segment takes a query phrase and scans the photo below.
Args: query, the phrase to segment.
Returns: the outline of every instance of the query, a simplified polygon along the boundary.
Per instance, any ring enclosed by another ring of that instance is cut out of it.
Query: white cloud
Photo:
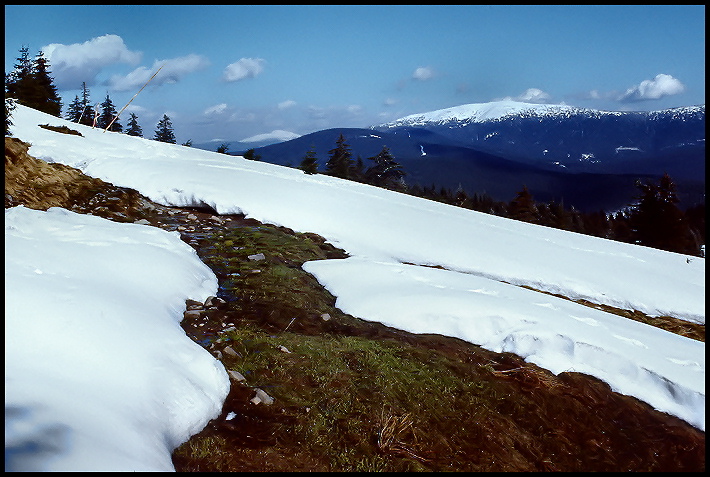
[[[290,108],[296,105],[297,104],[295,101],[291,100],[287,100],[282,102],[277,105],[278,109],[282,110]]]
[[[397,99],[391,98],[386,98],[383,103],[386,106],[392,106],[396,104],[398,102]]]
[[[222,79],[227,82],[234,82],[249,78],[253,78],[260,74],[264,70],[265,60],[260,58],[241,58],[240,60],[227,66],[224,71]]]
[[[670,75],[664,74],[658,74],[654,79],[642,81],[639,85],[634,86],[630,88],[617,99],[621,102],[631,102],[660,99],[665,96],[679,94],[685,92],[685,86],[677,79]]]
[[[67,45],[55,43],[40,48],[49,61],[51,71],[58,89],[62,90],[80,89],[82,81],[89,85],[95,84],[96,77],[104,67],[118,63],[136,64],[140,61],[142,53],[129,50],[119,35],[104,35],[84,42]]]
[[[203,113],[205,115],[220,114],[226,111],[227,107],[227,103],[222,103],[210,107],[206,109]]]
[[[150,68],[142,66],[136,69],[125,76],[115,75],[111,78],[110,83],[111,87],[118,91],[124,91],[137,89],[141,87],[162,67],[160,71],[153,81],[154,86],[167,83],[176,83],[184,76],[197,70],[207,67],[210,63],[208,59],[200,55],[191,54],[181,57],[164,60],[156,60]]]
[[[552,98],[549,94],[537,88],[528,88],[525,92],[518,96],[516,99],[520,101],[534,103],[543,103],[548,101]]]
[[[254,142],[271,141],[275,141],[282,142],[301,137],[297,134],[289,131],[281,130],[274,130],[269,133],[260,134],[243,139],[238,142],[245,143]]]
[[[412,78],[417,80],[424,81],[428,80],[434,77],[435,74],[433,68],[428,66],[426,67],[418,67],[412,75]]]

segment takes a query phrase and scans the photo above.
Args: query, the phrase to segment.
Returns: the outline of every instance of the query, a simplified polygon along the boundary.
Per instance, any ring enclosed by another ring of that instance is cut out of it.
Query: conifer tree
[[[326,173],[333,176],[345,179],[350,178],[351,170],[353,166],[352,155],[350,151],[350,146],[347,144],[342,132],[336,142],[336,147],[328,152],[330,157],[326,164]]]
[[[228,153],[229,145],[226,143],[222,143],[216,150],[217,153],[227,154]]]
[[[13,100],[7,97],[5,99],[5,136],[11,136],[10,127],[13,124],[11,120],[11,116],[12,112],[15,108]]]
[[[301,163],[299,169],[303,170],[307,174],[316,174],[318,169],[316,153],[315,146],[312,145],[310,150],[306,154]]]
[[[126,134],[133,136],[142,137],[143,135],[142,128],[138,125],[137,117],[134,113],[130,113],[130,117],[127,125],[128,127]]]
[[[110,98],[108,92],[103,103],[101,103],[101,113],[98,119],[97,126],[102,129],[105,129],[110,126],[109,130],[115,132],[122,132],[123,129],[117,118],[115,121],[114,119],[117,113],[117,112]]]
[[[366,182],[379,187],[386,187],[391,188],[399,184],[404,177],[405,173],[400,164],[395,161],[387,146],[383,146],[383,149],[375,156],[368,158],[375,163],[372,167],[368,168],[365,174],[365,178]]]
[[[511,218],[531,223],[535,223],[537,219],[535,206],[532,195],[525,185],[523,188],[510,203],[508,209],[508,216]]]
[[[640,194],[629,219],[634,240],[639,244],[674,252],[683,253],[689,252],[689,229],[683,213],[677,206],[678,201],[675,184],[668,174],[664,174],[658,184],[637,182],[637,186],[640,190]]]
[[[77,94],[74,100],[70,103],[67,109],[66,115],[66,119],[73,122],[78,123],[81,117],[83,110],[83,105]]]
[[[6,95],[14,99],[21,104],[55,116],[60,116],[61,108],[61,102],[49,71],[49,63],[40,50],[34,61],[30,59],[28,47],[22,47],[13,71],[5,77],[5,87]]]
[[[55,85],[49,71],[50,66],[48,61],[44,56],[43,52],[40,51],[35,58],[34,65],[33,76],[36,83],[38,97],[36,101],[37,106],[36,109],[45,112],[54,116],[60,117],[62,104]]]
[[[82,91],[81,95],[82,113],[80,117],[79,123],[91,126],[93,122],[94,111],[91,105],[90,96],[90,92],[85,82],[82,82]]]
[[[253,149],[253,148],[248,150],[241,156],[245,159],[256,161],[260,161],[262,156],[255,154],[255,149]]]
[[[168,116],[165,113],[163,117],[158,123],[155,133],[154,140],[162,142],[170,143],[175,144],[176,140],[173,130],[171,122]]]

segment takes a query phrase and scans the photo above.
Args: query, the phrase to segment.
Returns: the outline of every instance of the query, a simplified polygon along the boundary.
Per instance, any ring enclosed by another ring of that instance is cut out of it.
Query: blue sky
[[[413,114],[469,103],[482,103],[506,98],[538,103],[564,104],[607,110],[654,110],[705,103],[705,6],[687,6],[351,6],[150,6],[128,5],[106,6],[5,6],[5,72],[11,72],[21,46],[28,46],[33,56],[41,49],[50,60],[51,70],[66,106],[78,93],[82,80],[89,86],[92,101],[101,102],[108,93],[118,110],[126,104],[161,64],[161,73],[140,93],[121,117],[124,126],[129,112],[135,112],[146,137],[151,137],[163,113],[171,118],[178,142],[234,141],[278,130],[302,134],[332,127],[366,127]]]

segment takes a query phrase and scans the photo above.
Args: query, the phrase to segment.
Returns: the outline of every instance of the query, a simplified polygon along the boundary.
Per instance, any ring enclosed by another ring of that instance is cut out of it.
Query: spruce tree
[[[9,75],[5,75],[5,94],[21,104],[54,116],[59,116],[62,108],[62,104],[49,72],[49,63],[42,52],[38,53],[34,61],[30,59],[28,47],[22,47],[13,71]]]
[[[316,174],[318,169],[317,159],[316,154],[315,147],[312,145],[310,150],[306,154],[298,168],[308,174]]]
[[[216,150],[217,153],[228,154],[229,145],[226,143],[222,143]]]
[[[353,166],[352,155],[350,151],[350,146],[347,144],[342,132],[336,142],[336,147],[328,152],[330,157],[326,164],[326,173],[333,176],[345,179],[351,178],[350,177]]]
[[[176,141],[171,122],[168,116],[165,113],[163,117],[158,123],[155,133],[154,140],[162,142],[171,143],[175,145]]]
[[[105,129],[110,126],[109,130],[115,132],[122,132],[123,129],[117,118],[115,121],[114,119],[117,113],[117,112],[110,98],[108,92],[103,103],[101,103],[101,113],[98,119],[97,126],[102,129]]]
[[[42,52],[39,52],[34,61],[30,59],[28,47],[22,47],[13,71],[5,79],[5,87],[6,95],[14,99],[19,103],[37,110],[59,117],[61,110],[61,102],[49,71],[49,64]]]
[[[510,203],[508,207],[508,216],[513,219],[532,223],[536,223],[537,217],[535,205],[532,194],[529,191],[525,185],[523,188]]]
[[[81,99],[82,111],[79,118],[79,123],[85,125],[92,126],[94,118],[94,110],[91,105],[90,98],[90,93],[88,88],[85,82],[82,82],[82,88]]]
[[[382,150],[375,156],[368,158],[376,163],[365,171],[365,180],[370,184],[380,187],[385,187],[392,188],[401,183],[405,173],[400,164],[395,161],[387,146],[383,146]]]
[[[637,187],[641,190],[629,219],[633,236],[636,243],[659,249],[681,253],[692,252],[689,241],[690,235],[689,229],[683,213],[677,206],[678,201],[675,184],[668,174],[664,174],[658,184],[637,182]]]
[[[73,122],[78,123],[81,117],[83,110],[83,105],[81,101],[77,95],[73,101],[69,105],[67,109],[66,115],[66,119]]]
[[[34,62],[33,75],[36,84],[38,96],[36,102],[38,110],[45,112],[54,116],[60,117],[62,104],[49,69],[49,62],[44,56],[43,52],[40,51],[37,55]]]
[[[255,153],[255,148],[254,150],[253,148],[248,150],[241,156],[245,159],[256,161],[260,161],[261,160],[261,156]]]
[[[15,105],[12,99],[5,97],[5,137],[11,136],[10,127],[13,124],[11,120],[11,116],[12,112],[15,108]]]
[[[128,123],[128,128],[126,134],[133,136],[142,137],[143,133],[141,128],[138,124],[137,120],[137,116],[133,113],[131,113]]]

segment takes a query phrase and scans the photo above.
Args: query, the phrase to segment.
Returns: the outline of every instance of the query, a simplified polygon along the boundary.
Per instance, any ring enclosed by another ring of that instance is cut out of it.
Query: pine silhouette
[[[137,120],[137,116],[131,112],[129,120],[127,125],[128,127],[126,134],[133,136],[142,137],[143,135],[142,128],[138,124]]]
[[[155,133],[154,140],[162,142],[170,143],[175,144],[176,140],[171,122],[168,116],[164,114],[163,118],[158,122],[157,127]]]
[[[639,244],[670,251],[681,253],[687,253],[691,247],[689,242],[690,232],[683,213],[677,206],[678,201],[675,184],[668,174],[664,174],[658,184],[637,182],[637,186],[640,190],[640,195],[629,220],[634,239]]]
[[[516,198],[511,201],[508,208],[508,214],[510,218],[535,224],[537,215],[534,201],[532,196],[525,185],[522,190],[517,194]]]
[[[6,95],[14,99],[19,103],[37,110],[59,117],[61,112],[62,103],[49,71],[49,63],[40,50],[34,60],[30,60],[28,47],[22,47],[13,71],[5,77],[5,87]]]
[[[318,169],[317,159],[316,154],[315,147],[312,145],[310,150],[306,154],[299,167],[299,169],[303,170],[305,174],[316,174]]]
[[[336,148],[329,151],[330,157],[326,164],[326,173],[333,176],[345,179],[350,177],[353,166],[352,155],[350,151],[350,146],[347,144],[342,132],[336,142]]]
[[[101,102],[102,111],[99,117],[97,126],[102,129],[106,129],[110,125],[109,131],[122,132],[123,129],[118,120],[119,119],[114,120],[117,112],[107,92],[106,98],[102,104]]]
[[[365,174],[365,181],[370,184],[380,187],[385,187],[392,188],[401,183],[405,173],[400,164],[395,161],[387,146],[383,146],[382,150],[375,156],[368,158],[375,163],[372,167],[368,168]]]

